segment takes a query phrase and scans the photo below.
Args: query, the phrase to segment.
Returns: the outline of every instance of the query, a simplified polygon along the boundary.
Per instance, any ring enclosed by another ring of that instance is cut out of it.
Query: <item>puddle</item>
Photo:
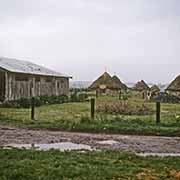
[[[105,140],[104,141],[100,141],[96,142],[99,144],[106,145],[112,145],[120,143],[118,141],[110,140]]]
[[[51,149],[54,149],[62,151],[80,150],[86,150],[90,151],[95,150],[90,147],[92,146],[81,144],[77,144],[69,142],[61,142],[63,143],[59,143],[45,144],[33,144],[35,145],[31,144],[8,144],[10,145],[3,147],[6,149],[14,147],[14,148],[25,149],[33,149],[47,151]]]
[[[136,155],[144,157],[151,156],[165,157],[180,157],[180,153],[136,153]]]

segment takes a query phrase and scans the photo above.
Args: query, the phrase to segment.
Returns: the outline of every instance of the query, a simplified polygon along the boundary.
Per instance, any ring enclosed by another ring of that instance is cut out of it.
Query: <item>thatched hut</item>
[[[160,88],[156,85],[154,85],[150,88],[151,92],[159,93],[160,92]]]
[[[178,96],[180,97],[180,75],[176,77],[175,80],[172,81],[168,87],[167,86],[166,92],[173,95]]]
[[[120,79],[115,75],[112,77],[112,79],[117,85],[118,83],[121,88],[121,90],[127,90],[129,88],[125,85],[127,84],[122,83]]]
[[[149,87],[144,80],[140,80],[142,81],[137,82],[133,88],[134,91],[138,92],[143,99],[150,99],[150,88]]]
[[[153,85],[150,89],[151,94],[151,98],[152,98],[159,95],[160,91],[160,89],[157,85]]]
[[[92,90],[96,90],[97,93],[100,94],[98,93],[103,94],[107,94],[114,95],[118,93],[120,93],[118,92],[122,89],[121,88],[120,84],[117,83],[112,80],[112,78],[109,73],[106,72],[104,73],[96,80],[90,85],[89,89]]]
[[[151,89],[149,87],[144,80],[140,80],[142,81],[137,82],[133,88],[133,90],[142,92],[143,91],[147,91]]]

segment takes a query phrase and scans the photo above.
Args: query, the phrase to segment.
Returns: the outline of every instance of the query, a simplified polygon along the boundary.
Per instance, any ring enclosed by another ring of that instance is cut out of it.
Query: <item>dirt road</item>
[[[84,144],[89,145],[94,148],[102,149],[121,150],[125,150],[134,152],[139,153],[180,153],[180,137],[167,137],[145,136],[138,136],[116,135],[81,133],[75,133],[55,131],[41,130],[32,130],[12,127],[4,126],[0,126],[0,146],[3,146],[14,143],[19,144],[42,144],[49,143],[70,142]]]

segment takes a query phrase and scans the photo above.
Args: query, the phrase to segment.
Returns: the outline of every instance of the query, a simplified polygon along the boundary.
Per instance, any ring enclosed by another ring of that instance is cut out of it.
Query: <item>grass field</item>
[[[88,152],[84,153],[76,152],[61,152],[52,150],[47,152],[28,150],[19,150],[15,149],[11,150],[4,150],[0,149],[0,179],[3,180],[144,180],[158,180],[163,179],[174,180],[180,178],[180,157],[168,157],[164,158],[154,157],[139,157],[135,155],[126,153],[109,151],[105,152]]]
[[[81,103],[70,103],[55,105],[47,105],[35,108],[35,114],[36,120],[30,120],[30,109],[10,108],[0,108],[0,123],[4,124],[20,126],[32,128],[40,128],[55,129],[72,131],[93,132],[119,133],[126,134],[154,135],[180,136],[180,122],[177,116],[180,115],[180,104],[162,104],[161,117],[161,123],[158,125],[156,125],[155,120],[155,103],[148,102],[144,104],[153,109],[153,113],[150,115],[116,115],[104,113],[96,113],[96,116],[94,120],[90,119],[90,102],[85,102]],[[106,102],[111,101],[117,102],[119,100],[116,98],[109,98],[105,97],[103,98],[99,98],[98,102],[106,100]],[[128,101],[132,104],[140,104],[145,103],[140,99],[133,99],[133,98]]]

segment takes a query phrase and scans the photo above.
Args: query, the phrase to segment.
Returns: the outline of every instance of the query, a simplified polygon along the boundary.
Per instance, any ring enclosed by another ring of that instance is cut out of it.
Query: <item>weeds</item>
[[[106,113],[114,114],[129,115],[149,115],[153,113],[153,112],[152,108],[151,108],[144,104],[140,105],[133,105],[129,103],[126,101],[120,101],[118,102],[101,102],[97,104],[97,112]]]
[[[44,152],[43,151],[27,150],[16,150],[18,149],[6,150],[0,149],[0,179],[5,180],[60,180],[58,179],[67,180],[101,180],[110,179],[114,180],[127,179],[133,180],[144,179],[170,179],[174,180],[179,178],[180,166],[180,157],[169,157],[165,158],[153,157],[139,157],[133,154],[129,153],[114,151],[88,152],[84,153],[76,152],[61,152],[56,150],[52,150]]]
[[[34,103],[36,107],[37,107],[48,104],[61,104],[69,101],[67,96],[63,95],[61,96],[43,96],[35,97],[34,99]],[[1,104],[1,107],[12,108],[30,108],[31,104],[31,99],[29,98],[20,98],[20,99],[12,101],[4,102],[5,103]]]
[[[35,108],[35,117],[36,121],[32,121],[30,118],[30,109],[18,108],[0,108],[0,124],[32,128],[37,128],[61,130],[88,132],[116,133],[126,134],[147,135],[178,136],[180,136],[180,125],[179,121],[180,105],[178,104],[162,104],[161,109],[161,123],[157,126],[155,122],[155,114],[141,115],[130,115],[111,113],[100,112],[96,111],[94,120],[90,118],[90,102],[74,102],[72,103],[67,103],[52,105],[46,105]],[[103,97],[102,99],[98,97],[97,103],[104,102],[105,98],[107,102],[112,102],[113,99],[115,104],[119,102],[118,98],[113,98],[107,97]],[[138,99],[133,100],[129,99],[128,102],[131,106],[135,107],[143,104],[143,102]],[[150,110],[155,112],[155,103],[146,103],[146,105]]]

